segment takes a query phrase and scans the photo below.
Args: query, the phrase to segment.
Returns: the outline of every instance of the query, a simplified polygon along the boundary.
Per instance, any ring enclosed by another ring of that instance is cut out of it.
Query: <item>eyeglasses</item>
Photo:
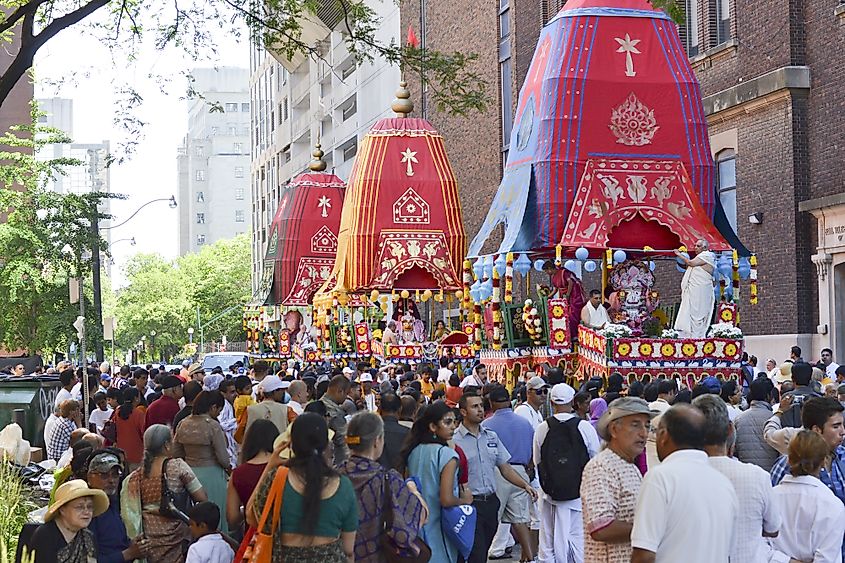
[[[85,503],[71,504],[67,505],[76,512],[81,514],[94,511],[94,502],[83,502]]]
[[[539,389],[531,389],[532,392],[539,395],[545,395],[548,393],[548,389],[546,388],[543,388]]]

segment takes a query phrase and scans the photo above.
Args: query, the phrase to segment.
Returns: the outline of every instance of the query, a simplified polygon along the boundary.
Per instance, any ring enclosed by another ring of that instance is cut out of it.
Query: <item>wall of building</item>
[[[249,231],[251,218],[249,181],[250,151],[250,124],[249,71],[243,68],[223,67],[216,69],[195,69],[192,73],[194,80],[192,87],[199,94],[190,101],[188,111],[188,132],[177,154],[180,254],[199,251],[203,245],[230,238]]]

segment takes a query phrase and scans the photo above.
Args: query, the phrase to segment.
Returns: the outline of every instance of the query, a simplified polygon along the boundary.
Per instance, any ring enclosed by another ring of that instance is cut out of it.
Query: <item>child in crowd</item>
[[[248,376],[240,375],[235,378],[235,388],[238,395],[234,402],[234,407],[235,419],[239,418],[242,412],[246,410],[250,406],[256,404],[252,394],[252,381]]]
[[[232,563],[235,555],[233,550],[223,538],[218,529],[220,518],[220,510],[213,502],[202,502],[195,505],[188,511],[190,532],[195,541],[189,548],[186,559],[186,563]]]
[[[89,420],[89,424],[94,424],[96,428],[97,433],[101,435],[105,422],[111,418],[114,409],[109,406],[106,393],[98,392],[93,396],[93,400],[97,407],[94,411],[90,413]]]

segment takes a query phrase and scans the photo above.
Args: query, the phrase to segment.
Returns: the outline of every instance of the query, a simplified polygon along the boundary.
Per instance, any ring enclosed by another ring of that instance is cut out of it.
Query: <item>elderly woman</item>
[[[96,560],[97,552],[93,535],[87,528],[93,518],[105,512],[109,505],[109,499],[103,491],[89,488],[84,480],[75,479],[65,483],[57,489],[55,501],[46,512],[44,518],[45,523],[37,528],[30,539],[29,546],[30,552],[35,550],[35,563],[85,563]]]
[[[584,546],[584,561],[598,562],[625,561],[630,560],[632,550],[630,540],[637,498],[642,480],[642,475],[635,462],[644,450],[648,436],[652,411],[643,399],[635,397],[622,397],[612,402],[597,424],[597,432],[607,444],[604,450],[589,461],[585,467],[580,488],[585,541]]]
[[[355,541],[355,561],[359,563],[382,563],[386,561],[381,541],[382,530],[385,530],[392,547],[403,552],[418,555],[420,547],[416,544],[422,526],[427,518],[428,508],[412,481],[406,483],[400,474],[393,469],[387,470],[377,462],[384,450],[384,425],[380,416],[371,412],[359,412],[351,418],[347,428],[347,442],[351,454],[349,459],[339,468],[339,472],[348,476],[355,490],[358,503],[359,525]]]
[[[192,413],[179,424],[173,439],[173,455],[184,459],[201,483],[209,500],[218,506],[221,514],[226,514],[227,476],[231,469],[230,460],[225,434],[217,419],[223,409],[225,400],[218,391],[202,391],[195,400]],[[220,524],[220,531],[228,533],[228,521],[223,517]]]
[[[149,542],[147,563],[180,563],[185,561],[185,550],[191,537],[188,524],[177,518],[163,515],[160,511],[164,484],[174,497],[184,497],[186,492],[196,502],[207,501],[207,496],[200,482],[184,460],[171,458],[172,435],[169,426],[157,424],[147,429],[144,434],[143,466],[130,474],[124,481],[120,497],[122,518],[126,526],[127,535],[133,538],[143,534]]]

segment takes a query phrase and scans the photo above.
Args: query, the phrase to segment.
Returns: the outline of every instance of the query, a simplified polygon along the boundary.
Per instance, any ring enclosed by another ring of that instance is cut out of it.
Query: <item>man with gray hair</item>
[[[739,503],[736,521],[736,538],[730,556],[730,561],[757,562],[767,562],[773,559],[774,550],[765,538],[777,536],[781,523],[781,517],[773,497],[773,491],[768,473],[757,465],[740,462],[730,456],[736,437],[733,425],[730,421],[725,402],[717,395],[707,394],[696,398],[691,404],[705,416],[704,449],[708,456],[710,465],[730,480],[734,487]]]
[[[714,307],[715,299],[712,276],[716,263],[716,255],[709,250],[709,244],[704,240],[698,240],[695,245],[696,256],[691,258],[676,250],[677,259],[685,265],[686,270],[681,283],[681,302],[674,326],[681,338],[704,338],[709,327]]]

